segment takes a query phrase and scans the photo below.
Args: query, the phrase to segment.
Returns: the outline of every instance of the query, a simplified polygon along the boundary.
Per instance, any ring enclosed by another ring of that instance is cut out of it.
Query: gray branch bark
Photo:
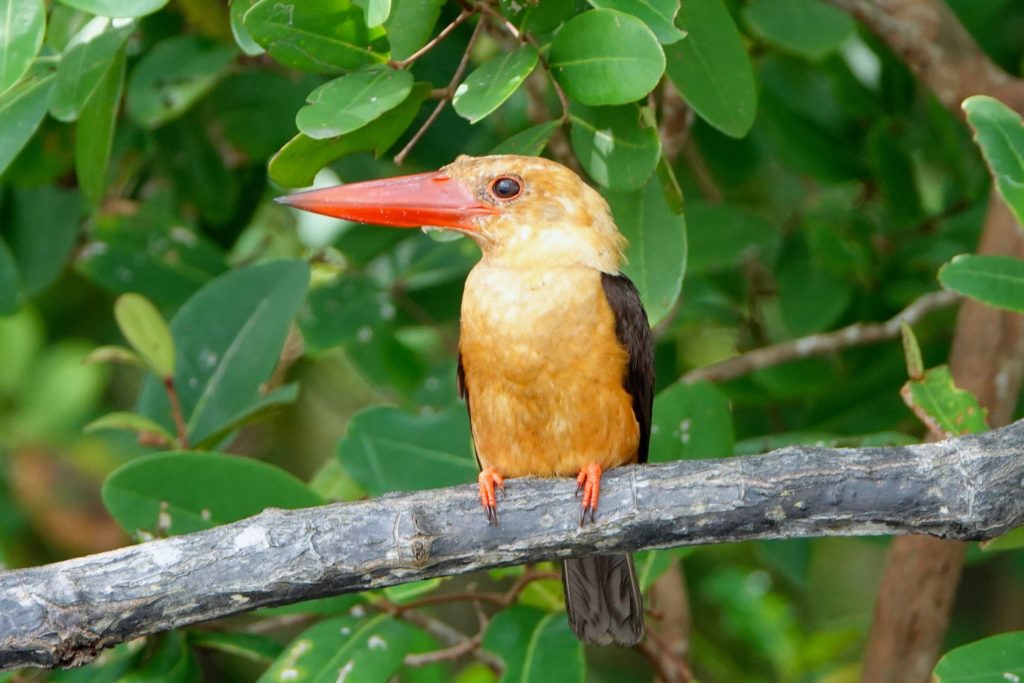
[[[574,480],[510,480],[507,499],[500,501],[501,527],[486,525],[474,485],[390,495],[378,499],[292,511],[270,510],[230,525],[40,567],[0,572],[0,668],[75,666],[91,661],[102,649],[138,637],[254,609],[439,576],[576,555],[759,539],[845,535],[922,534],[969,540],[992,538],[1024,523],[1024,421],[981,435],[913,446],[854,449],[791,447],[760,456],[622,468],[605,474],[597,523],[580,529]]]

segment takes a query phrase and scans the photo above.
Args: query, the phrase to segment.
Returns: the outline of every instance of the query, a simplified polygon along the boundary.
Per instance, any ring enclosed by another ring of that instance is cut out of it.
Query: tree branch
[[[832,4],[848,12],[880,36],[907,65],[935,94],[945,107],[960,114],[960,104],[966,97],[977,94],[987,94],[1000,99],[1017,111],[1024,112],[1024,81],[1005,72],[984,54],[944,0],[831,0]]]
[[[831,332],[812,335],[756,349],[708,366],[697,368],[685,374],[679,381],[689,383],[700,381],[724,381],[736,378],[761,369],[804,358],[831,353],[856,346],[878,343],[900,337],[902,323],[913,325],[932,311],[950,306],[961,299],[955,292],[937,291],[920,297],[887,321],[879,323],[857,323]]]
[[[573,482],[566,479],[513,480],[502,506],[502,526],[486,525],[474,485],[386,496],[373,500],[288,511],[273,509],[234,524],[49,565],[0,573],[0,670],[31,666],[52,667],[84,664],[112,645],[145,635],[269,606],[423,579],[569,556],[752,539],[842,535],[927,534],[960,539],[989,539],[1024,523],[1024,499],[1018,495],[1024,476],[1024,420],[1002,430],[919,446],[858,449],[791,447],[760,456],[619,468],[606,474],[598,522],[580,529]]]

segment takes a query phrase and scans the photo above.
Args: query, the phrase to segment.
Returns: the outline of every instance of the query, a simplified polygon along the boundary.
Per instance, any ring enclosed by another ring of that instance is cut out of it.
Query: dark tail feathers
[[[562,576],[569,624],[578,638],[585,642],[603,645],[615,643],[626,646],[636,645],[643,637],[644,630],[642,599],[631,555],[626,554],[605,556],[594,556],[564,560]]]

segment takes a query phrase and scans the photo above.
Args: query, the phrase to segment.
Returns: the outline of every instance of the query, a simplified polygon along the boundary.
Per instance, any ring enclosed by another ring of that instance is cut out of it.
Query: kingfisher
[[[603,470],[648,460],[654,381],[653,353],[649,321],[635,285],[620,271],[626,244],[603,197],[564,165],[539,157],[497,155],[480,157],[462,156],[437,171],[313,190],[282,197],[279,201],[303,210],[363,223],[399,227],[433,227],[459,232],[474,240],[483,254],[466,279],[461,309],[457,386],[468,410],[479,473],[479,496],[489,523],[498,524],[497,491],[504,491],[506,477],[576,477],[576,496],[582,495],[579,523],[595,522]],[[630,554],[589,556],[564,560],[562,574],[568,618],[574,633],[585,643],[635,645],[644,635],[642,596]]]

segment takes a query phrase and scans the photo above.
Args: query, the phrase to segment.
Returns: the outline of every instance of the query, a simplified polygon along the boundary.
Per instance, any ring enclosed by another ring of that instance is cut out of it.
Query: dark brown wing
[[[472,425],[471,404],[468,389],[466,385],[465,370],[462,360],[461,350],[458,355],[457,374],[457,390],[459,397],[465,401],[468,416]],[[479,469],[483,470],[481,462],[474,443],[474,453]]]
[[[629,278],[623,275],[610,275],[602,272],[602,283],[606,298],[615,316],[617,341],[628,351],[629,359],[627,371],[623,381],[624,388],[632,396],[634,414],[640,429],[638,452],[638,462],[646,463],[648,459],[655,377],[652,338],[647,315],[635,286]]]

